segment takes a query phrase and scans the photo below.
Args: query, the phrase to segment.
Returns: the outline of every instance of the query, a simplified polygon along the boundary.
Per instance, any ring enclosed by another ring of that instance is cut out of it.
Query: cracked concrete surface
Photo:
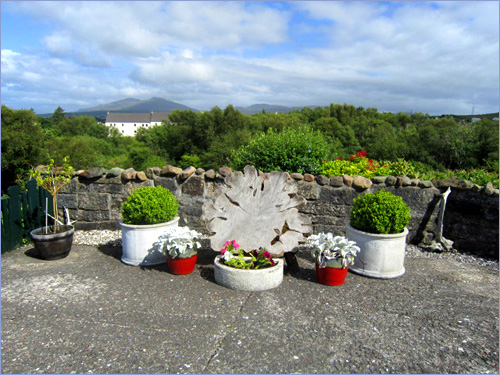
[[[343,286],[329,287],[316,283],[313,261],[309,255],[300,253],[298,259],[301,271],[296,274],[286,273],[281,287],[265,292],[239,292],[216,285],[213,276],[213,251],[201,251],[195,272],[189,275],[175,276],[168,273],[165,264],[142,269],[120,263],[121,248],[115,247],[75,246],[67,258],[49,262],[38,259],[33,249],[28,246],[2,255],[2,354],[1,359],[2,373],[498,373],[498,348],[499,284],[498,271],[445,259],[406,258],[404,277],[390,280],[377,280],[349,273]]]

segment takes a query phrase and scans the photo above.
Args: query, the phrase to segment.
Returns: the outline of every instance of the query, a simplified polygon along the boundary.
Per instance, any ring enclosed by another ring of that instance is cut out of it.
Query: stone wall
[[[363,193],[386,189],[401,197],[411,208],[408,242],[415,244],[430,244],[436,237],[440,195],[451,185],[452,191],[448,198],[444,222],[444,237],[453,241],[456,249],[498,259],[499,240],[498,191],[489,186],[485,188],[454,178],[437,181],[427,181],[411,180],[406,177],[376,177],[372,180],[357,176],[338,176],[330,178],[322,176],[302,175],[294,173],[289,176],[297,185],[297,191],[308,201],[299,210],[311,217],[314,233],[325,232],[345,235],[345,225],[348,221],[354,198]],[[233,172],[228,168],[220,168],[219,173],[212,170],[206,171],[191,167],[185,170],[170,166],[162,168],[149,168],[145,173],[131,170],[92,168],[78,173],[59,195],[59,207],[65,206],[70,212],[71,220],[77,220],[76,228],[81,230],[100,229],[119,229],[121,205],[133,190],[143,186],[163,186],[176,195],[180,204],[180,225],[186,225],[207,235],[205,224],[201,218],[204,201],[214,198],[215,192],[224,185],[225,175]]]

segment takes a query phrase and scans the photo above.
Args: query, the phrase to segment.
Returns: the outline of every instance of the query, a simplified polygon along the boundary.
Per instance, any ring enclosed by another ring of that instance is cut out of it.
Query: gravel
[[[489,268],[499,270],[499,260],[486,259],[476,255],[466,252],[438,252],[430,251],[424,248],[414,245],[408,244],[406,248],[406,256],[410,258],[425,258],[448,259],[453,259],[460,262]],[[74,243],[78,245],[83,245],[98,246],[102,245],[113,246],[121,246],[121,231],[103,230],[92,230],[88,231],[75,231],[74,238]]]

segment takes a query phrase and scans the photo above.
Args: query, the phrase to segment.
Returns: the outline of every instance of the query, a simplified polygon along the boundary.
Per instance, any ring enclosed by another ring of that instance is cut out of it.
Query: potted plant
[[[49,192],[52,197],[52,205],[54,216],[54,225],[48,226],[48,207],[46,207],[45,214],[45,226],[34,230],[30,232],[32,240],[42,259],[49,260],[61,259],[67,256],[70,252],[73,240],[74,226],[69,224],[63,224],[59,219],[59,214],[57,204],[58,194],[62,188],[70,182],[74,172],[74,170],[69,163],[69,157],[63,158],[63,166],[57,167],[53,159],[51,159],[49,164],[43,173],[39,170],[30,171],[30,176],[35,179],[38,185]]]
[[[224,247],[214,261],[214,271],[215,281],[220,285],[233,289],[248,291],[259,291],[271,289],[280,285],[283,279],[283,259],[273,259],[270,253],[264,248],[257,249],[247,252],[239,247],[241,246],[235,240],[225,242]]]
[[[322,284],[334,286],[344,284],[346,275],[348,270],[348,266],[353,264],[356,255],[360,249],[354,241],[349,241],[346,237],[335,236],[331,233],[320,233],[317,235],[310,235],[307,242],[312,246],[311,254],[315,259],[316,273],[318,282]]]
[[[355,241],[360,250],[351,269],[353,272],[367,276],[386,279],[402,276],[405,272],[404,261],[406,242],[408,231],[407,227],[410,219],[410,208],[403,202],[402,198],[397,196],[386,190],[380,190],[375,193],[361,196],[354,200],[354,206],[350,215],[350,221],[346,229],[346,235],[349,240]]]
[[[135,190],[122,205],[121,211],[122,219],[120,223],[122,234],[122,255],[121,260],[127,264],[137,266],[147,266],[165,263],[166,260],[163,251],[163,243],[160,237],[167,232],[169,228],[178,226],[178,202],[176,198],[168,189],[159,186],[157,187],[143,187]]]
[[[186,227],[173,227],[166,234],[161,237],[164,241],[164,245],[163,249],[166,254],[166,261],[169,272],[176,275],[183,275],[188,274],[194,271],[197,258],[197,249],[201,247],[201,244],[195,239],[201,235],[197,232]]]

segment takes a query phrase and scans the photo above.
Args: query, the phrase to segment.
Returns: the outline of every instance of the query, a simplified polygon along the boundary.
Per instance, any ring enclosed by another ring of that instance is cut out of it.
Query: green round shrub
[[[293,128],[295,127],[285,128],[282,132],[277,132],[270,128],[267,133],[263,133],[251,140],[249,144],[242,147],[232,153],[231,162],[231,167],[235,170],[243,170],[246,165],[252,165],[263,172],[280,171],[304,173],[319,174],[321,170],[321,160],[329,157],[332,148],[327,139],[321,132],[305,127]]]
[[[402,233],[405,227],[409,224],[410,216],[410,208],[404,202],[401,197],[399,197],[386,190],[380,190],[372,194],[367,194],[354,199],[354,206],[351,212],[350,219],[350,225],[354,228],[365,232],[377,234],[395,234]]]
[[[178,202],[176,198],[168,189],[159,186],[157,187],[143,187],[135,190],[122,205],[121,213],[124,224],[143,225],[150,225],[168,222],[178,215]]]

